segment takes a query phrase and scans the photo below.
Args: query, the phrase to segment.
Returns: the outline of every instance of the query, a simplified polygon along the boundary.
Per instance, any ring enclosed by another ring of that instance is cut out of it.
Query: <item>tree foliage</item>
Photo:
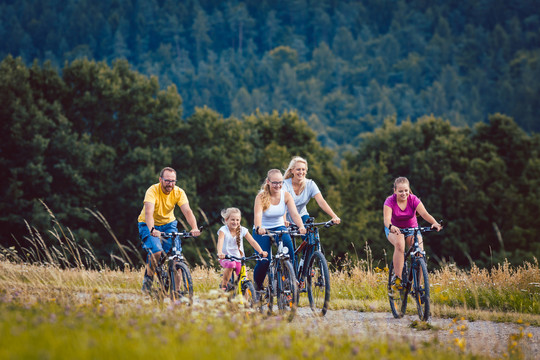
[[[226,117],[241,118],[258,110],[265,113],[295,111],[313,127],[317,127],[319,140],[326,146],[348,148],[358,145],[359,135],[382,125],[387,116],[396,116],[398,123],[430,114],[447,119],[455,126],[471,126],[497,112],[509,115],[527,132],[538,132],[540,60],[540,12],[536,0],[472,0],[462,7],[451,1],[370,0],[366,1],[271,1],[267,0],[219,1],[197,0],[180,2],[169,0],[91,1],[19,0],[0,3],[0,60],[9,55],[20,56],[28,66],[36,59],[41,63],[50,59],[53,68],[61,69],[65,61],[84,58],[113,64],[114,59],[126,59],[139,73],[158,76],[163,87],[175,85],[184,101],[183,108],[188,117],[205,106]]]
[[[232,206],[242,209],[244,226],[253,225],[253,201],[269,168],[285,169],[293,155],[305,157],[309,163],[308,177],[314,179],[335,211],[343,220],[343,224],[323,233],[323,245],[329,255],[339,257],[355,252],[360,257],[367,244],[377,262],[389,261],[390,247],[382,232],[382,205],[396,176],[408,176],[414,192],[436,218],[448,222],[443,233],[427,237],[426,246],[436,260],[454,261],[461,265],[490,265],[508,258],[513,263],[540,257],[539,234],[540,136],[524,132],[512,118],[499,114],[492,115],[487,123],[479,122],[471,127],[456,127],[448,120],[430,116],[398,123],[395,117],[387,119],[383,126],[364,134],[359,145],[340,160],[335,151],[321,145],[316,132],[294,111],[268,113],[259,111],[241,118],[226,117],[208,107],[198,108],[187,118],[182,117],[182,100],[174,85],[162,90],[155,77],[146,77],[133,70],[124,59],[110,66],[103,62],[77,60],[66,64],[60,76],[49,64],[26,66],[21,59],[8,56],[0,64],[0,127],[5,136],[0,145],[0,161],[6,171],[1,180],[0,224],[4,230],[0,239],[2,245],[9,246],[29,235],[25,222],[46,235],[55,221],[70,229],[76,241],[88,241],[103,261],[118,253],[118,246],[91,212],[101,212],[121,243],[140,248],[136,223],[146,189],[157,180],[159,169],[172,165],[178,172],[179,186],[185,189],[198,221],[209,230],[184,248],[189,260],[199,261],[215,248],[215,233],[221,224],[220,209]],[[310,214],[321,220],[328,218],[312,200],[309,206]]]

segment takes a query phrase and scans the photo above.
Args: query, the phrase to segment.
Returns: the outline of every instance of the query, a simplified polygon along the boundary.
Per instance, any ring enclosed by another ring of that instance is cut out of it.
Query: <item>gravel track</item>
[[[391,313],[361,312],[350,310],[329,310],[325,317],[314,316],[309,307],[298,308],[297,314],[292,323],[304,324],[312,328],[331,329],[335,331],[343,331],[360,336],[368,336],[372,338],[385,338],[397,341],[405,341],[413,347],[424,342],[439,341],[442,351],[449,346],[456,347],[455,339],[466,338],[465,350],[471,353],[489,355],[496,357],[501,357],[508,352],[509,337],[513,334],[519,334],[522,327],[525,337],[520,342],[526,359],[538,359],[540,352],[540,327],[526,326],[510,323],[503,323],[488,321],[459,321],[455,324],[452,319],[434,318],[430,319],[429,324],[434,328],[427,330],[418,330],[410,326],[414,321],[418,320],[418,316],[407,315],[400,319],[395,319]],[[464,325],[466,326],[462,335],[458,327]],[[532,334],[532,338],[527,337],[528,333]]]

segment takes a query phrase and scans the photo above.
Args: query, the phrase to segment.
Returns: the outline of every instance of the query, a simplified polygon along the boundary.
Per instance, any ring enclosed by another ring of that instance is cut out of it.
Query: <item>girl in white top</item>
[[[241,219],[241,211],[237,208],[228,208],[221,211],[224,225],[218,231],[218,245],[217,245],[219,261],[222,266],[225,270],[222,278],[221,289],[225,290],[234,269],[239,276],[241,268],[241,261],[225,260],[225,255],[231,255],[237,257],[243,257],[245,256],[242,238],[243,240],[244,236],[259,254],[260,253],[263,257],[267,257],[267,252],[262,250],[258,243],[254,240],[248,229],[240,225]]]
[[[292,196],[288,193],[282,190],[283,180],[283,176],[280,170],[276,169],[271,169],[268,173],[266,178],[255,200],[254,209],[254,225],[253,236],[262,249],[269,253],[269,261],[271,258],[271,244],[269,236],[261,236],[266,233],[266,229],[273,230],[285,230],[285,213],[288,210],[293,220],[297,221],[300,225],[299,230],[301,234],[305,234],[306,230],[296,209]],[[269,264],[268,260],[263,262],[258,262],[254,270],[254,280],[257,290],[261,289]],[[283,244],[289,249],[289,254],[294,254],[294,248],[289,234],[282,235]],[[294,256],[291,256],[291,261],[294,267]]]
[[[339,224],[341,220],[334,212],[323,197],[318,187],[314,181],[305,177],[308,169],[307,160],[295,155],[291,160],[284,176],[285,180],[283,185],[283,189],[292,195],[298,212],[304,222],[310,217],[306,207],[311,198],[314,198],[321,209],[330,216],[332,221],[336,224]],[[299,224],[287,213],[287,221]]]

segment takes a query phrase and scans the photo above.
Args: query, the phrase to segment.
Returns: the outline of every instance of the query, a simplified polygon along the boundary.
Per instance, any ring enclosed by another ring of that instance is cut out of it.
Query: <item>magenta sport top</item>
[[[392,210],[392,214],[391,221],[392,225],[396,226],[400,228],[417,227],[418,223],[416,217],[416,209],[421,202],[419,198],[412,194],[409,195],[407,199],[407,205],[405,210],[401,210],[397,202],[397,195],[393,194],[385,199],[384,205],[389,206]]]

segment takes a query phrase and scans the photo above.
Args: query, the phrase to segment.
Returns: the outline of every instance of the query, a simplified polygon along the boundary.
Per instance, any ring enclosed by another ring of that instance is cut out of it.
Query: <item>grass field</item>
[[[466,351],[467,337],[460,319],[510,322],[522,325],[519,333],[509,335],[507,350],[503,356],[509,358],[534,358],[534,354],[527,353],[527,343],[539,341],[526,331],[529,326],[540,326],[540,269],[537,262],[516,266],[506,263],[487,269],[460,270],[451,264],[430,272],[432,313],[434,317],[444,317],[456,319],[449,331],[458,333],[451,342],[430,342],[412,345],[393,336],[371,338],[368,330],[362,333],[319,323],[300,326],[275,316],[265,317],[226,299],[217,289],[221,273],[210,267],[195,266],[192,272],[197,299],[191,307],[184,303],[158,302],[140,294],[143,267],[127,263],[122,270],[111,269],[97,262],[91,250],[63,237],[60,246],[43,246],[39,234],[35,234],[32,247],[25,249],[24,257],[14,249],[0,248],[0,359],[33,359],[158,358],[295,359],[299,358],[328,359],[358,358],[371,359],[487,359],[485,352],[472,354]],[[345,309],[364,312],[389,312],[386,288],[387,270],[374,268],[366,261],[356,261],[331,271],[332,295],[330,310]],[[431,324],[414,321],[410,326],[418,331],[429,331]],[[301,306],[307,306],[306,298],[301,296]]]
[[[312,329],[298,328],[277,316],[265,318],[256,313],[244,310],[239,304],[229,302],[215,290],[219,281],[219,272],[209,268],[197,267],[193,269],[195,292],[200,300],[190,307],[182,303],[158,302],[139,294],[143,270],[104,270],[63,269],[54,265],[31,265],[4,260],[0,264],[0,359],[34,358],[38,359],[89,358],[146,358],[169,357],[174,354],[183,358],[259,358],[263,359],[284,358],[351,358],[361,354],[363,358],[411,359],[420,356],[427,359],[482,358],[479,354],[474,355],[463,352],[464,345],[457,341],[445,344],[438,343],[424,344],[413,348],[392,338],[374,340],[344,331],[321,327]],[[432,278],[435,284],[433,293],[434,315],[455,317],[464,313],[471,320],[482,319],[539,325],[538,302],[540,297],[537,287],[527,282],[529,278],[538,279],[538,266],[529,264],[514,269],[507,264],[487,272],[476,270],[468,273],[449,268],[434,272]],[[332,273],[332,296],[331,309],[349,309],[363,311],[389,311],[384,284],[386,275],[383,270],[370,272],[358,266],[345,271]],[[519,345],[536,339],[530,339],[525,331],[512,348],[509,344],[508,357],[521,359],[524,355]],[[501,286],[493,286],[495,279]]]

